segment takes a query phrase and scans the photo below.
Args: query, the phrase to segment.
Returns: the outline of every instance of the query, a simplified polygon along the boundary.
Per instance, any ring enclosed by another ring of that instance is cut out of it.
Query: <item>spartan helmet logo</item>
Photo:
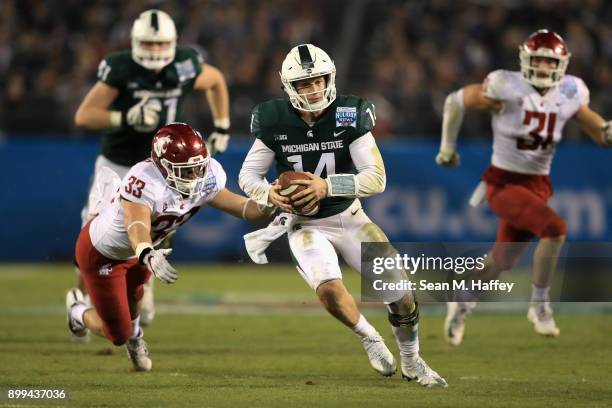
[[[167,145],[171,142],[171,137],[169,136],[163,136],[165,137],[158,138],[155,143],[154,145],[154,149],[157,156],[160,157],[165,153],[167,149]]]

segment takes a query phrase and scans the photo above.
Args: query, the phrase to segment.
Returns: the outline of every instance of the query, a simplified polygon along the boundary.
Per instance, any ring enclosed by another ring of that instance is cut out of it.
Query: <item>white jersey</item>
[[[218,192],[225,187],[226,175],[222,167],[215,159],[211,158],[208,168],[208,172],[201,192],[193,197],[184,197],[179,193],[169,187],[163,175],[154,162],[149,159],[138,163],[130,169],[123,179],[119,188],[110,202],[90,224],[90,237],[93,245],[100,253],[110,259],[123,260],[134,257],[135,255],[129,240],[124,220],[124,212],[120,202],[120,197],[135,203],[143,205],[151,209],[151,236],[154,246],[159,244],[163,239],[194,215],[202,206],[214,198]]]
[[[542,96],[519,72],[502,70],[490,72],[483,85],[486,97],[503,102],[503,108],[501,112],[493,114],[492,123],[494,136],[492,162],[495,167],[524,174],[549,175],[556,144],[561,142],[563,126],[578,110],[581,106],[589,104],[589,90],[580,78],[570,75],[566,75]]]

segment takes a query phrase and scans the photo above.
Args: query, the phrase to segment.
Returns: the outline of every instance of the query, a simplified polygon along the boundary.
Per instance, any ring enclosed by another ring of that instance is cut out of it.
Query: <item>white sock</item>
[[[549,300],[549,293],[550,287],[539,288],[532,284],[532,292],[531,301],[534,302],[548,302]]]
[[[409,359],[416,359],[419,355],[419,347],[418,328],[418,324],[412,326],[397,327],[393,326],[391,327],[395,336],[398,347],[400,351],[400,355]]]
[[[378,335],[378,333],[374,327],[368,322],[364,316],[360,314],[360,317],[358,322],[352,329],[356,334],[362,338],[368,337],[372,337]]]
[[[140,315],[130,322],[132,322],[132,338],[138,338],[143,336],[142,329],[141,331],[140,324]]]
[[[71,318],[81,325],[85,327],[86,326],[84,322],[83,317],[84,313],[88,308],[85,304],[79,303],[76,304],[76,305],[71,308],[70,312]]]

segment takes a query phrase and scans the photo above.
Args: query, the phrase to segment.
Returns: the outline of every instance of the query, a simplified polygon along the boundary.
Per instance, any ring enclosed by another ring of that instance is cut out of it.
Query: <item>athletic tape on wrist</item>
[[[151,243],[143,242],[141,242],[136,246],[135,253],[138,258],[140,264],[145,265],[144,259],[148,253],[152,251],[154,249]]]
[[[328,196],[332,197],[337,196],[354,196],[356,193],[356,189],[355,176],[352,174],[337,174],[333,175],[329,175],[326,180],[328,187]]]

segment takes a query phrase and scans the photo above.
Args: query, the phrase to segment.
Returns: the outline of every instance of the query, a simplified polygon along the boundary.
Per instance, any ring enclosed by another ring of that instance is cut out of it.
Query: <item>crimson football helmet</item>
[[[560,81],[564,75],[568,65],[571,54],[565,42],[562,37],[555,33],[547,30],[540,30],[531,34],[525,42],[519,46],[519,51],[521,71],[525,79],[534,86],[540,88],[550,88]],[[532,67],[532,57],[544,57],[557,60],[556,68],[550,69]],[[541,75],[543,73],[548,75]]]
[[[204,141],[200,133],[189,125],[182,123],[170,123],[159,129],[153,138],[151,157],[165,178],[170,188],[186,196],[193,196],[199,193],[203,188],[210,160],[210,156],[208,152]]]

